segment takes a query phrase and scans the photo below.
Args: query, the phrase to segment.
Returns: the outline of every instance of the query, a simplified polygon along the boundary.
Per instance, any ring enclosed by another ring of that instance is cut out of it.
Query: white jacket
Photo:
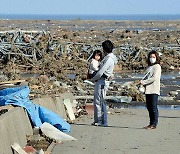
[[[117,57],[112,53],[110,53],[104,57],[99,67],[99,70],[96,74],[92,79],[94,81],[95,81],[99,80],[102,76],[104,74],[108,77],[109,77],[113,74],[114,66],[117,62]]]
[[[97,72],[99,68],[99,63],[100,65],[99,61],[98,61],[93,58],[92,59],[89,66],[89,74],[93,74],[96,70]]]
[[[148,66],[147,73],[150,70],[149,74],[147,76],[143,81],[143,85],[145,85],[146,89],[145,94],[156,94],[160,95],[160,86],[161,70],[161,66],[158,64],[154,64],[156,65],[153,65],[149,67]]]

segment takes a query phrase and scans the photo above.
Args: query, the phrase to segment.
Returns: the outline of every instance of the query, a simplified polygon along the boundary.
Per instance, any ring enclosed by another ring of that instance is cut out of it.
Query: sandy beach
[[[91,126],[91,122],[93,121],[92,116],[85,116],[76,123],[71,125],[72,126],[72,130],[70,134],[78,140],[76,141],[66,142],[56,145],[53,150],[51,154],[70,154],[74,153],[83,154],[103,154],[107,153],[122,154],[152,154],[150,153],[159,154],[175,154],[179,153],[180,149],[179,145],[180,141],[180,126],[178,125],[180,117],[180,110],[159,110],[159,124],[156,130],[147,130],[142,128],[148,124],[148,114],[146,109],[115,109],[109,111],[108,117],[109,125],[108,127],[101,127]]]

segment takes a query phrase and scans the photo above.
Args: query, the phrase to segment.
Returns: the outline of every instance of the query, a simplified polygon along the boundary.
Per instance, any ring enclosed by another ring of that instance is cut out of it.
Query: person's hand
[[[108,80],[112,80],[114,76],[113,75],[109,77]]]
[[[140,82],[141,85],[144,85],[144,83],[142,79]]]
[[[141,84],[140,80],[136,80],[135,82],[134,80],[134,84],[137,86],[141,85]]]

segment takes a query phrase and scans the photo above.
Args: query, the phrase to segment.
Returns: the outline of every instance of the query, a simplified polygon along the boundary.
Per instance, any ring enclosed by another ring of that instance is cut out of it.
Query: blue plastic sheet
[[[7,89],[0,90],[0,106],[9,105],[21,106],[22,107],[26,109],[31,120],[34,125],[35,126],[39,127],[45,122],[49,123],[54,126],[58,129],[64,132],[70,132],[70,125],[65,121],[60,116],[53,112],[45,108],[35,104],[31,102],[28,96],[28,95],[30,92],[30,90],[28,86],[20,86],[22,87],[9,88],[5,88]]]

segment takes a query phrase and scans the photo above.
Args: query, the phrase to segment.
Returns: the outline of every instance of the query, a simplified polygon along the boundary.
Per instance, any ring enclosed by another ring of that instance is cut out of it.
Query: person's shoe
[[[101,124],[96,122],[94,122],[90,125],[97,126],[101,126]]]
[[[152,125],[149,125],[142,128],[146,129],[156,129],[156,126]]]
[[[156,126],[152,125],[151,125],[150,129],[156,129]]]
[[[107,124],[103,124],[100,126],[104,127],[108,127],[108,125]]]
[[[149,128],[153,125],[149,125],[142,128],[146,129],[151,129]]]
[[[94,121],[93,123],[90,124],[94,126],[95,124],[95,123]]]

